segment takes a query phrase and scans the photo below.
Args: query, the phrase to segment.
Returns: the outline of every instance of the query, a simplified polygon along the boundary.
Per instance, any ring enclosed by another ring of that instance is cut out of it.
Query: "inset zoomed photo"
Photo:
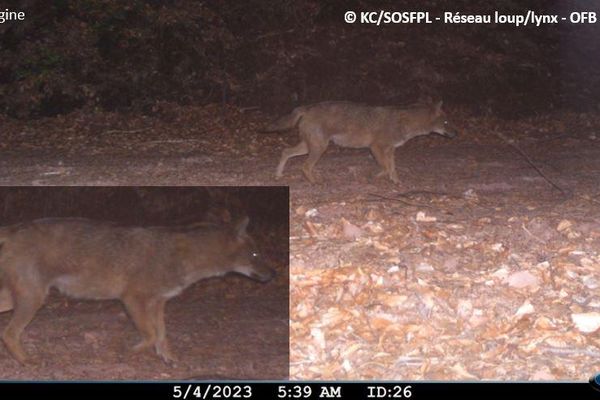
[[[3,345],[0,349],[0,379],[59,380],[287,379],[289,373],[289,288],[288,249],[289,193],[286,187],[0,187],[0,327]]]
[[[400,0],[322,1],[309,0],[45,1],[6,0],[0,12],[0,185],[230,185],[232,189],[198,188],[0,189],[0,225],[27,224],[6,230],[7,240],[0,251],[0,266],[21,303],[20,310],[0,313],[0,332],[9,327],[0,350],[0,379],[156,379],[217,378],[370,381],[586,381],[599,370],[600,344],[600,1]],[[184,273],[174,286],[162,260],[217,259],[247,234],[254,239],[265,264],[215,263],[236,270],[217,278]],[[27,222],[42,217],[84,217],[100,222],[41,224]],[[284,188],[238,188],[247,185],[289,185],[290,201]],[[159,285],[156,299],[136,286]],[[115,258],[121,275],[101,270]],[[145,268],[153,272],[131,276]]]

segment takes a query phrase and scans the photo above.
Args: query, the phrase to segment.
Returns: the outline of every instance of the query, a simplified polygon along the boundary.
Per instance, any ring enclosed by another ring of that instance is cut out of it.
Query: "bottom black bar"
[[[506,399],[516,395],[532,398],[589,399],[600,399],[598,380],[590,379],[590,383],[496,383],[402,382],[335,382],[331,381],[315,382],[290,381],[250,382],[243,381],[195,382],[190,381],[174,382],[7,382],[0,382],[0,396],[5,399],[18,398],[30,398],[93,399],[120,399],[125,398],[149,400],[156,399],[212,400],[221,399],[255,399],[259,400],[304,399],[308,400],[319,399],[365,400],[392,399],[443,399],[448,398],[471,399]]]

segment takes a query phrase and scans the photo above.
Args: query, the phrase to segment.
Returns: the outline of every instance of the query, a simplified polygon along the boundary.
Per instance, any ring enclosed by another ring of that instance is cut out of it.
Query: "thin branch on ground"
[[[150,130],[151,128],[152,127],[148,127],[144,128],[129,130],[125,130],[117,129],[107,130],[102,133],[104,136],[104,134],[123,133],[138,133]]]
[[[391,197],[378,194],[374,193],[367,193],[367,195],[375,197],[382,200],[387,200],[399,202],[409,206],[418,207],[423,207],[428,208],[435,209],[439,209],[435,207],[430,205],[425,204],[413,203],[394,197]]]
[[[508,139],[505,135],[500,132],[494,131],[493,133],[518,152],[519,152],[531,167],[548,183],[563,194],[567,194],[567,192],[557,184],[545,175],[541,169],[535,165],[535,164],[531,159],[514,141],[515,140]]]

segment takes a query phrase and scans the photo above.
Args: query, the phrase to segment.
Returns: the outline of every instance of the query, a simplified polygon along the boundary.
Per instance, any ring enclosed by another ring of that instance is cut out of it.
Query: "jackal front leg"
[[[166,333],[164,310],[166,302],[166,299],[160,299],[156,306],[156,312],[155,327],[157,338],[155,346],[156,353],[167,363],[173,363],[177,361],[177,359],[171,351],[167,340]]]
[[[395,166],[395,147],[387,147],[384,151],[384,158],[386,162],[386,168],[388,172],[389,179],[396,184],[399,183],[399,178],[398,178]]]
[[[2,338],[9,352],[23,365],[27,363],[27,356],[21,346],[20,339],[21,333],[33,318],[36,312],[44,302],[45,296],[45,292],[44,288],[35,286],[27,287],[15,285],[11,288],[11,294],[14,301],[14,309],[12,317],[3,333]]]

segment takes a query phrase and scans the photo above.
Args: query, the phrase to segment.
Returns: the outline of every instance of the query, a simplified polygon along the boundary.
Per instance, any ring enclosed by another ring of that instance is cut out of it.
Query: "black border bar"
[[[181,399],[185,400],[242,399],[272,400],[305,399],[309,400],[324,399],[359,400],[400,399],[445,399],[449,398],[486,400],[495,399],[510,399],[514,396],[536,399],[552,398],[567,399],[600,399],[600,390],[591,382],[501,383],[497,382],[483,383],[478,382],[472,383],[381,381],[364,382],[306,381],[180,381],[158,382],[28,382],[0,381],[0,397],[7,399],[29,398],[92,399],[112,400],[117,399]]]

